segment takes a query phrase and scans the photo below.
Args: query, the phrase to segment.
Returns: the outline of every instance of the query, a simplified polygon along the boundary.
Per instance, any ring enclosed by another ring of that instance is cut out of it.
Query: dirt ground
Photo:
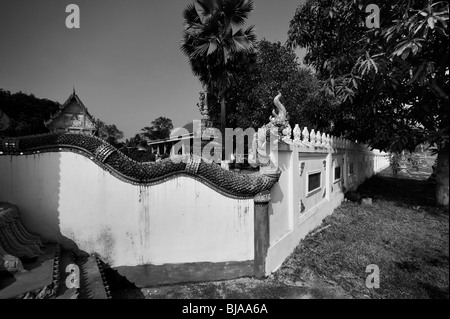
[[[271,277],[264,280],[259,280],[251,278],[242,278],[234,280],[204,283],[182,285],[166,286],[155,288],[145,288],[141,290],[146,299],[151,299],[248,299],[334,299],[349,298],[351,297],[336,290],[335,288],[317,281],[306,282],[300,281],[296,283],[284,283]]]

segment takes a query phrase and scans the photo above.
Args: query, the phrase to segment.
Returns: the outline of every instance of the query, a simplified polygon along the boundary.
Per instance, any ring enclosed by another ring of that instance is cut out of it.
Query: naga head
[[[287,114],[286,110],[284,106],[280,101],[281,96],[282,96],[281,92],[278,92],[278,94],[274,99],[274,103],[277,108],[278,112],[277,114],[275,110],[272,110],[272,115],[274,115],[270,117],[270,122],[275,125],[285,125],[287,121]]]

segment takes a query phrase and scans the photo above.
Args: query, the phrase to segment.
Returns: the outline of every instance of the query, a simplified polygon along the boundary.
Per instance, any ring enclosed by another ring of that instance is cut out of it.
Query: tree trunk
[[[226,119],[226,111],[225,96],[223,96],[221,100],[221,125],[222,143],[222,160],[225,160],[225,137]]]
[[[221,102],[221,131],[224,136],[226,125],[226,112],[225,97],[222,97]]]
[[[449,207],[449,147],[447,146],[441,149],[438,154],[437,162],[436,175],[436,198],[438,206],[442,206]]]

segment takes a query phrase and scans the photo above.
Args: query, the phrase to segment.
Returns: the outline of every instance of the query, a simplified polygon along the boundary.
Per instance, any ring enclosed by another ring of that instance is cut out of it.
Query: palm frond
[[[183,17],[185,24],[197,23],[201,21],[200,20],[194,5],[193,3],[189,4],[188,4],[183,12]]]
[[[197,0],[192,4],[187,6],[184,13],[184,24],[185,28],[180,46],[181,51],[189,58],[189,64],[194,75],[198,77],[202,85],[209,88],[220,96],[233,84],[234,74],[241,70],[243,61],[248,53],[255,52],[256,38],[253,25],[244,31],[243,27],[253,8],[253,0]]]
[[[234,43],[233,50],[237,51],[238,52],[242,51],[246,51],[250,49],[251,45],[250,44],[245,36],[241,36],[235,35],[232,39]]]
[[[202,56],[206,54],[209,48],[209,42],[207,42],[196,46],[193,51],[190,57],[192,59],[196,59],[197,57]]]
[[[200,1],[197,1],[193,3],[198,16],[202,24],[204,24],[208,22],[208,20],[212,14],[212,11],[207,7],[209,6],[205,5]]]
[[[224,7],[223,11],[226,18],[225,24],[231,28],[233,35],[243,26],[248,18],[253,7],[253,3],[251,1],[239,0],[232,0],[227,2],[227,3]]]
[[[208,56],[215,52],[218,46],[218,42],[217,39],[213,38],[215,39],[211,39],[210,43],[209,41],[209,46],[208,50],[207,55]]]
[[[255,27],[256,26],[252,25],[251,26],[247,28],[244,32],[244,34],[247,38],[249,42],[250,42],[255,46],[256,46],[257,38],[255,31]]]

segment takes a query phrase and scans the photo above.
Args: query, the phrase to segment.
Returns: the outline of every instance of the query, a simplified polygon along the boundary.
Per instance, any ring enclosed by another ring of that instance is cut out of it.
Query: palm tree
[[[226,113],[225,100],[227,91],[233,86],[236,72],[242,67],[242,61],[250,54],[255,53],[256,43],[256,38],[253,25],[244,30],[243,27],[253,8],[253,0],[197,0],[193,3],[188,5],[183,13],[185,27],[181,47],[182,52],[188,56],[190,65],[194,75],[198,77],[206,92],[213,93],[221,102],[221,125],[223,137],[226,124]]]

